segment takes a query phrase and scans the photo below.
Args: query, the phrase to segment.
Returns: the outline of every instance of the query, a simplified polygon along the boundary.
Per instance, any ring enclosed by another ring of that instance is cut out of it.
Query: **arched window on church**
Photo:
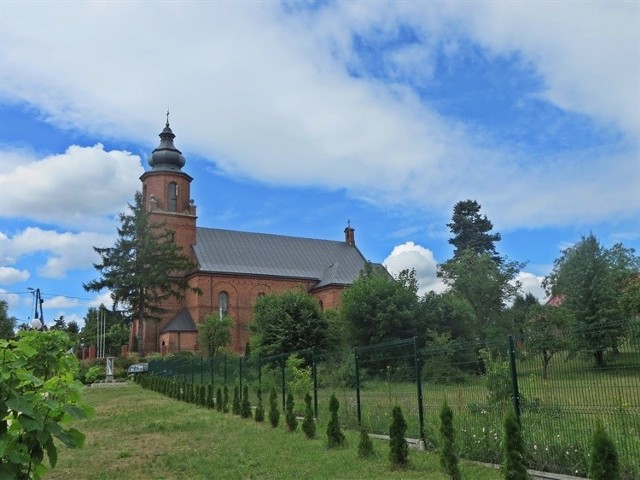
[[[219,312],[220,318],[228,314],[228,294],[225,292],[221,292],[219,295]]]
[[[168,211],[173,212],[177,212],[177,205],[178,187],[177,183],[171,182],[168,186]]]

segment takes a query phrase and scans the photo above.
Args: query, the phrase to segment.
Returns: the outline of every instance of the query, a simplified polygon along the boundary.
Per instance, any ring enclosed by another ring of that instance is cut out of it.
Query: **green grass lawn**
[[[223,414],[172,399],[130,383],[126,385],[87,389],[85,400],[96,409],[94,417],[76,422],[75,426],[87,435],[84,449],[72,450],[60,445],[58,464],[44,478],[51,479],[270,479],[408,479],[413,478],[446,479],[439,466],[437,455],[415,450],[410,451],[411,468],[392,471],[388,460],[389,450],[387,441],[374,441],[375,459],[362,460],[357,455],[357,433],[345,430],[348,445],[345,449],[329,450],[325,445],[324,425],[318,425],[318,440],[308,440],[301,431],[286,433],[283,418],[279,427],[274,429],[267,423],[261,424],[229,414]],[[461,462],[463,477],[478,480],[490,480],[502,478],[499,471],[469,463]]]

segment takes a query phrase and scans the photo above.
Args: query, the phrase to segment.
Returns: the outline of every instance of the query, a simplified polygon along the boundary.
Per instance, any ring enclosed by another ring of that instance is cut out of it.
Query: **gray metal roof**
[[[188,309],[183,307],[174,318],[170,321],[168,325],[162,329],[161,333],[168,332],[197,332],[197,328],[190,314]]]
[[[334,241],[235,231],[198,227],[196,231],[196,244],[194,248],[200,271],[204,272],[251,275],[278,276],[282,277],[317,280],[316,288],[329,285],[347,285],[352,283],[358,276],[365,263],[365,259],[357,248],[342,241]]]

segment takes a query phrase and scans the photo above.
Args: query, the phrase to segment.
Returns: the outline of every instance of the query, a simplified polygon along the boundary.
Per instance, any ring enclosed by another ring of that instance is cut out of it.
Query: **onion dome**
[[[173,142],[175,136],[170,127],[167,113],[167,121],[164,129],[159,135],[161,140],[159,145],[152,153],[148,161],[153,170],[180,170],[185,164],[185,159],[180,150],[176,148]]]

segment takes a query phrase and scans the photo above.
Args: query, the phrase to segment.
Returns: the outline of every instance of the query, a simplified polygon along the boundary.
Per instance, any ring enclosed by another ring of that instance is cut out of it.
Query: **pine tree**
[[[302,429],[308,439],[314,439],[316,435],[316,428],[312,405],[311,403],[312,399],[310,394],[306,393],[304,398],[305,402],[305,412],[304,419],[302,425]]]
[[[256,422],[263,422],[264,420],[264,409],[262,397],[262,391],[260,387],[257,390],[257,398],[258,400],[254,418]]]
[[[327,433],[328,447],[332,448],[340,446],[344,446],[346,441],[345,437],[341,431],[338,416],[339,402],[335,396],[335,394],[331,394],[329,405],[330,413],[330,419],[327,428]]]
[[[277,427],[279,423],[280,413],[278,406],[278,398],[276,389],[272,388],[270,393],[269,406],[269,419],[273,428]]]
[[[207,408],[212,409],[214,408],[213,386],[214,385],[208,384],[207,386],[207,397],[206,404]]]
[[[454,480],[461,480],[461,474],[458,463],[458,458],[455,449],[455,439],[453,423],[453,412],[446,402],[441,406],[440,417],[441,422],[440,427],[441,440],[440,463],[445,472]]]
[[[249,401],[248,386],[245,385],[243,388],[243,396],[240,409],[240,414],[242,418],[250,418],[252,415],[251,406]]]
[[[236,386],[234,388],[232,406],[232,413],[235,415],[240,415],[241,408],[240,405],[240,395],[239,388],[240,387]]]
[[[364,425],[361,425],[360,430],[359,440],[358,447],[358,456],[362,458],[367,458],[375,455],[372,442],[370,438]]]
[[[505,439],[504,466],[505,480],[526,480],[530,478],[527,472],[527,468],[525,460],[524,444],[522,436],[519,422],[514,411],[510,410],[505,418],[504,425]]]
[[[289,392],[286,398],[286,409],[285,420],[287,427],[288,432],[292,432],[296,430],[298,425],[298,422],[294,412],[294,400],[293,393]]]
[[[614,444],[607,434],[600,422],[598,422],[592,440],[592,445],[590,458],[589,477],[594,480],[620,480],[620,469],[617,451]]]
[[[392,422],[390,428],[390,459],[393,465],[397,467],[405,467],[408,463],[408,445],[405,437],[407,425],[400,407],[396,405],[392,411]]]

